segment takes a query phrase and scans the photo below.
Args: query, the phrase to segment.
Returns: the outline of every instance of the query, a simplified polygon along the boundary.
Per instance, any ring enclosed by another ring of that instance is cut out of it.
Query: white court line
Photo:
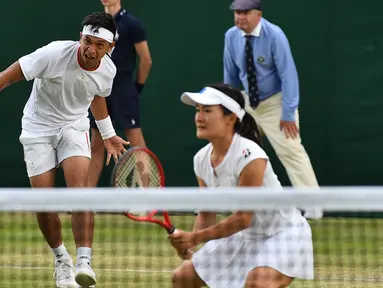
[[[362,282],[360,283],[367,282],[379,282],[383,281],[383,277],[317,277],[313,280],[326,281],[339,281]],[[173,271],[164,269],[163,270],[151,269],[129,269],[107,268],[101,268],[99,269],[93,269],[96,271],[112,271],[123,272],[156,273],[169,273]],[[32,270],[53,269],[53,267],[41,266],[10,266],[4,265],[6,266],[0,266],[0,269],[27,269]]]

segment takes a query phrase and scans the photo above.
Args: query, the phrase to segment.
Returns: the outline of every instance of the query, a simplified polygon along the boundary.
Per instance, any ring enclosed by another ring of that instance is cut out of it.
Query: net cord
[[[156,209],[160,210],[185,212],[197,210],[204,211],[227,211],[265,209],[277,209],[293,207],[301,209],[317,207],[327,211],[383,211],[383,187],[328,187],[319,189],[300,189],[286,188],[282,191],[262,188],[177,188],[159,188],[136,189],[114,188],[56,188],[48,189],[8,188],[0,189],[0,211],[55,211],[60,212],[81,211],[124,212],[128,210],[141,211],[147,211]]]

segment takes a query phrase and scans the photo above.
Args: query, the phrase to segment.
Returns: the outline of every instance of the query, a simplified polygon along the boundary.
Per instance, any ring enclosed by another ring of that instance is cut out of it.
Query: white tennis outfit
[[[313,250],[311,229],[308,223],[296,208],[268,211],[254,211],[254,217],[250,227],[229,237],[210,241],[194,254],[192,260],[196,271],[201,279],[211,288],[237,288],[244,287],[248,273],[258,267],[270,267],[289,277],[307,279],[313,279]],[[269,188],[282,189],[280,182],[275,174],[266,154],[255,142],[234,134],[231,145],[222,163],[213,170],[210,158],[212,151],[212,145],[208,144],[197,153],[194,158],[194,168],[196,175],[204,181],[208,187],[233,187],[238,186],[240,175],[245,166],[255,159],[267,159],[267,165],[263,181],[263,186]]]
[[[78,61],[80,44],[74,41],[55,41],[19,59],[20,66],[27,81],[34,79],[33,87],[29,99],[24,108],[22,120],[22,131],[20,137],[20,141],[24,149],[24,157],[29,177],[39,175],[50,170],[58,165],[67,158],[74,156],[84,156],[90,158],[90,149],[88,109],[95,95],[105,97],[111,94],[113,81],[116,71],[116,67],[108,56],[103,57],[98,68],[93,71],[86,70],[81,67]]]

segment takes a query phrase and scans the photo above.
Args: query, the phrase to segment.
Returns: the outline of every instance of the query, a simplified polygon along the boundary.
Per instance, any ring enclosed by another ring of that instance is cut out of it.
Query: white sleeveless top
[[[211,164],[212,143],[210,143],[201,149],[194,157],[194,169],[196,176],[203,180],[208,187],[234,187],[238,186],[239,181],[242,170],[252,161],[256,159],[267,159],[267,164],[262,186],[268,188],[283,189],[271,165],[268,157],[262,148],[254,142],[234,133],[232,142],[224,159],[219,166],[214,169]],[[293,225],[297,225],[306,221],[298,209],[292,207],[291,209],[263,211],[254,211],[254,217],[250,227],[240,232],[246,239],[255,239],[270,236],[287,229]]]

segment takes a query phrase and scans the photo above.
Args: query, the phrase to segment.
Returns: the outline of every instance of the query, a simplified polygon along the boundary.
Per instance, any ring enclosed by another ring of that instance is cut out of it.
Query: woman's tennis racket
[[[146,148],[138,147],[129,149],[122,157],[114,168],[112,174],[112,186],[119,188],[160,188],[165,186],[165,179],[163,167],[155,154]],[[136,213],[132,211],[125,212],[124,215],[134,221],[155,223],[166,229],[166,230],[170,235],[175,231],[175,227],[172,223],[170,218],[168,212],[155,210],[147,213]],[[162,214],[163,219],[155,218],[161,214]]]

